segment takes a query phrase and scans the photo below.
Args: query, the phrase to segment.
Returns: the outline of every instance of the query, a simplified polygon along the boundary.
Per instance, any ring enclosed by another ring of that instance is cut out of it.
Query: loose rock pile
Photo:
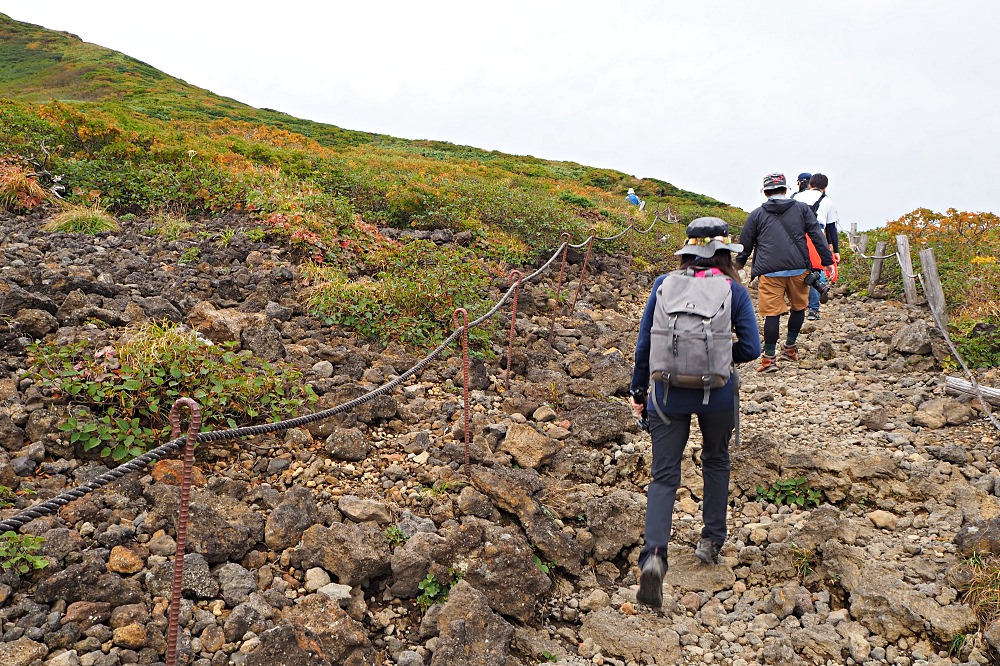
[[[977,631],[977,617],[961,600],[962,558],[975,550],[1000,552],[1000,477],[995,460],[996,434],[969,404],[944,396],[939,362],[947,352],[920,308],[840,296],[802,333],[799,364],[765,375],[743,370],[743,446],[734,451],[730,535],[718,566],[703,566],[691,554],[700,530],[701,484],[696,433],[684,461],[662,613],[635,604],[635,563],[641,543],[651,451],[648,435],[637,430],[626,404],[636,323],[653,276],[642,276],[632,292],[622,289],[624,265],[603,258],[572,315],[557,318],[554,345],[548,343],[552,304],[534,284],[521,295],[511,382],[505,382],[506,350],[494,361],[472,363],[471,475],[465,476],[461,359],[438,360],[400,389],[341,416],[274,436],[200,446],[184,574],[180,650],[183,662],[199,666],[301,664],[532,664],[553,659],[562,664],[883,664],[986,663],[991,637],[953,658],[946,656],[954,637]],[[0,388],[0,485],[36,493],[18,499],[21,508],[100,475],[107,463],[73,449],[60,429],[67,410],[26,378],[24,349],[30,339],[112,341],[130,324],[147,319],[185,322],[214,341],[233,340],[261,357],[293,362],[320,396],[315,411],[341,404],[403,373],[420,357],[400,347],[364,343],[305,314],[298,300],[295,262],[284,250],[236,234],[225,248],[202,240],[199,264],[177,263],[193,241],[163,242],[134,223],[115,235],[87,237],[40,233],[36,217],[3,219],[0,309],[8,323],[0,338],[8,356]],[[164,659],[180,462],[168,459],[26,525],[22,532],[43,536],[50,567],[20,579],[7,573],[0,583],[0,665],[101,666],[159,663]],[[793,508],[758,498],[757,487],[796,477],[823,496],[819,507]]]

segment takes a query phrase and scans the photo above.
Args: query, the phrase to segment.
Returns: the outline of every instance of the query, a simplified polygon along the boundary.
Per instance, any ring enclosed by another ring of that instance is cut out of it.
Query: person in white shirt
[[[817,172],[809,177],[809,189],[795,193],[792,197],[808,205],[814,210],[818,223],[823,230],[829,246],[833,253],[835,265],[839,262],[839,242],[837,226],[839,219],[839,213],[831,200],[825,193],[829,181],[827,176]],[[811,320],[820,320],[820,293],[811,286],[807,318]]]

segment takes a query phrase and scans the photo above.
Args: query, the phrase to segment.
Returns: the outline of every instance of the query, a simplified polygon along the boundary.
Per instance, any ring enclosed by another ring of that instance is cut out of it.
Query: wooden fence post
[[[850,225],[849,240],[849,244],[853,247],[858,246],[858,240],[857,223],[853,221]]]
[[[857,247],[860,253],[861,254],[865,254],[867,249],[868,237],[868,233],[861,233],[858,238],[857,243]]]
[[[928,303],[941,325],[947,328],[949,321],[946,303],[937,267],[933,249],[927,248],[919,252],[924,280],[924,288]],[[945,329],[942,334],[948,334]]]
[[[900,266],[904,288],[905,297],[907,304],[913,305],[917,304],[918,298],[909,247],[909,243],[908,238],[904,235],[896,235],[897,245],[897,258]]]
[[[872,296],[876,285],[880,279],[884,260],[883,256],[887,245],[887,241],[880,241],[876,243],[875,256],[873,260],[868,289],[869,296]]]

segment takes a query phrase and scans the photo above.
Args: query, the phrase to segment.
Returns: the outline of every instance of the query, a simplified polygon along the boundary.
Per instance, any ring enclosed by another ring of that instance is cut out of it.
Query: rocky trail
[[[528,285],[521,294],[510,384],[505,383],[506,351],[471,366],[471,477],[464,472],[461,358],[439,358],[401,388],[340,416],[276,435],[198,446],[183,588],[179,662],[201,666],[493,664],[900,664],[988,663],[1000,640],[1000,625],[981,626],[961,591],[970,578],[964,562],[973,551],[1000,551],[1000,473],[996,459],[997,431],[967,402],[944,396],[945,347],[925,309],[841,294],[832,299],[818,322],[807,322],[799,343],[801,361],[764,376],[742,368],[742,446],[734,448],[729,540],[717,566],[702,565],[692,554],[701,527],[697,432],[685,456],[662,612],[652,612],[634,603],[651,452],[648,435],[638,430],[626,405],[635,328],[654,275],[639,275],[631,293],[622,289],[625,262],[599,256],[574,314],[557,319],[555,343],[549,346],[550,306],[545,285]],[[106,472],[109,463],[72,445],[62,430],[68,407],[26,375],[29,341],[111,343],[143,320],[184,322],[215,342],[233,340],[256,355],[296,366],[320,397],[312,411],[337,406],[394,378],[422,357],[394,344],[384,348],[327,327],[303,311],[296,262],[287,249],[235,233],[222,245],[213,239],[238,219],[215,220],[200,240],[166,241],[146,233],[141,220],[124,224],[121,233],[82,237],[41,232],[42,217],[1,217],[0,308],[5,362],[0,384],[0,484],[16,492],[2,518]],[[164,661],[180,466],[176,455],[26,524],[21,533],[42,536],[49,566],[34,573],[0,576],[0,665],[109,666]],[[758,496],[758,488],[797,479],[785,487],[815,501],[800,507]],[[195,245],[201,250],[196,264],[179,261]],[[1000,385],[995,372],[979,379]]]

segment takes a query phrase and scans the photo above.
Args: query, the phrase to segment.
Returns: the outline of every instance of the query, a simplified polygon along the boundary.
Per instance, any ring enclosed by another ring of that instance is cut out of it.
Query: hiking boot
[[[713,542],[707,538],[702,538],[698,543],[695,549],[695,555],[698,559],[707,564],[714,564],[718,562],[718,556],[721,550],[721,546]]]
[[[785,346],[782,353],[783,358],[794,362],[798,362],[799,358],[797,354],[797,350],[796,346],[792,345],[793,346]]]
[[[807,319],[810,320],[818,320],[820,319],[820,315],[819,311],[810,310],[807,314]]]
[[[666,564],[662,558],[654,554],[648,557],[642,565],[639,582],[639,590],[636,598],[639,603],[654,608],[660,608],[662,604],[662,582],[666,568]]]
[[[775,357],[771,356],[763,355],[761,365],[757,368],[757,372],[776,372],[778,369]]]

